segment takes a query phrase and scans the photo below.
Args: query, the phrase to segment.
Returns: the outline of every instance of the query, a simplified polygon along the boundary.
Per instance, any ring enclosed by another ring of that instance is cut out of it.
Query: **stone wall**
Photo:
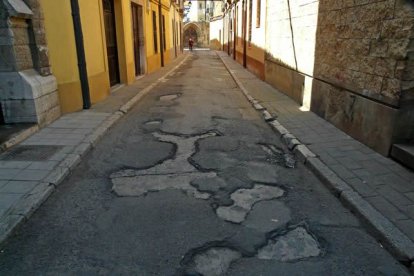
[[[50,65],[49,55],[44,24],[44,17],[43,12],[41,8],[39,0],[25,0],[26,4],[29,6],[33,13],[30,22],[30,28],[28,29],[30,38],[30,43],[31,49],[33,53],[34,68],[38,71],[41,76],[46,76],[51,74]]]
[[[384,100],[399,100],[404,92],[402,88],[403,82],[405,88],[409,88],[410,84],[414,77],[413,45],[414,23],[414,3],[408,0],[364,1],[325,1],[320,1],[315,64],[315,76],[345,84],[354,89],[362,91],[367,95],[375,97],[380,94]]]
[[[188,48],[188,41],[191,36],[195,42],[193,47],[205,48],[209,48],[210,46],[210,23],[206,22],[189,22],[184,25],[183,32],[184,46]],[[196,38],[195,40],[194,33],[196,33]],[[190,34],[189,30],[190,31],[193,30]]]
[[[382,154],[387,156],[393,143],[414,142],[414,2],[410,0],[277,0],[268,2],[266,28],[266,47],[265,80],[294,99],[299,103],[332,123],[344,131]]]
[[[0,3],[0,61],[0,100],[2,112],[5,123],[37,123],[41,126],[48,124],[60,116],[60,109],[56,79],[51,73],[43,23],[43,19],[38,0],[27,0],[28,3],[34,7],[32,11],[23,0],[8,0]]]

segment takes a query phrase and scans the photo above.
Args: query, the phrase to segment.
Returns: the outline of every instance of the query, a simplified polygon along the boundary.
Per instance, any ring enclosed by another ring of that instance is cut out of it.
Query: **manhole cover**
[[[29,145],[25,146],[19,146],[5,153],[0,155],[0,160],[3,161],[43,161],[47,160],[60,150],[64,147],[63,146],[41,145]]]

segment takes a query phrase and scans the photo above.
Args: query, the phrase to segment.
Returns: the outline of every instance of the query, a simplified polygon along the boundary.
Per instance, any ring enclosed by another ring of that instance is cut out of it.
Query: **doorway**
[[[118,55],[118,49],[116,40],[115,17],[115,13],[114,4],[113,0],[102,0],[103,2],[104,19],[105,27],[106,46],[106,50],[108,57],[109,76],[109,80],[112,86],[113,86],[119,83],[119,78]]]
[[[137,76],[145,74],[145,62],[144,43],[144,39],[143,16],[143,11],[142,6],[134,3],[130,3],[132,4],[131,8],[132,14],[133,35],[135,67],[135,75]]]
[[[110,82],[111,87],[119,83],[120,81],[119,67],[116,32],[115,21],[115,17],[114,4],[113,0],[103,0],[104,23],[105,27],[105,32],[107,52],[109,72],[109,76]]]
[[[198,34],[196,30],[192,27],[190,25],[184,32],[184,42],[188,42],[191,37],[194,43],[194,47],[197,47],[198,45]]]

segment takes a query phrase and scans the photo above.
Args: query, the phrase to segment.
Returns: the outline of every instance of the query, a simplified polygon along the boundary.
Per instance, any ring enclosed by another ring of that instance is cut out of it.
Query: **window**
[[[249,37],[248,35],[249,46],[251,45],[252,37],[252,16],[253,0],[249,0]]]
[[[257,7],[256,22],[256,28],[260,28],[261,18],[261,0],[256,0],[257,2]]]
[[[156,12],[154,11],[152,12],[153,16],[153,35],[154,45],[154,49],[155,53],[158,53],[157,36],[157,31],[156,16]]]
[[[166,16],[162,15],[162,33],[163,47],[165,51],[166,49],[166,36],[165,21],[165,17]]]

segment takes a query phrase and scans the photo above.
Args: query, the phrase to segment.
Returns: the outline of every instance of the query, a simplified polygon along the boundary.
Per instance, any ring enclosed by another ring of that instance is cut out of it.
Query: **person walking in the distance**
[[[189,45],[190,51],[192,51],[193,50],[193,46],[194,42],[192,39],[193,38],[190,38],[188,43]]]

